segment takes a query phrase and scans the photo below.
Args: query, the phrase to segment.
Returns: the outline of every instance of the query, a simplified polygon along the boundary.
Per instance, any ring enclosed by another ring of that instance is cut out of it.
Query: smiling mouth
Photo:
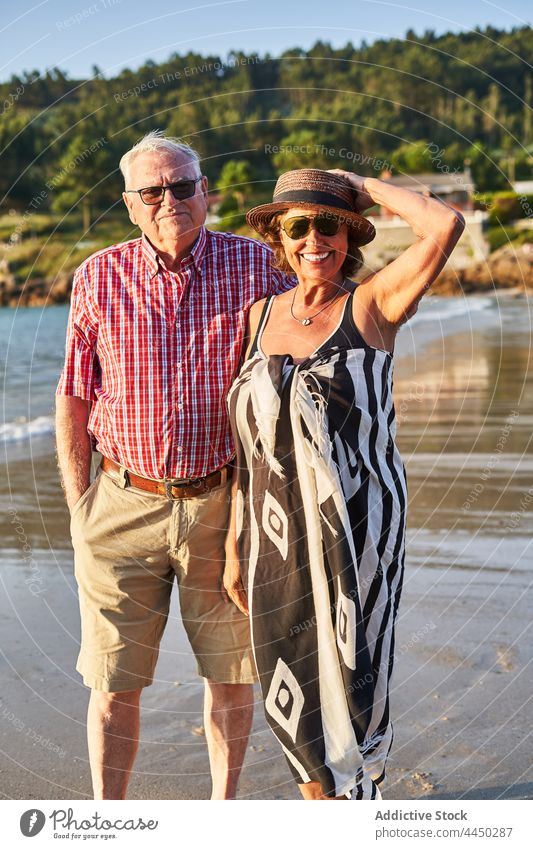
[[[307,262],[314,264],[318,264],[326,260],[333,252],[331,251],[325,251],[318,253],[301,253],[300,256]]]

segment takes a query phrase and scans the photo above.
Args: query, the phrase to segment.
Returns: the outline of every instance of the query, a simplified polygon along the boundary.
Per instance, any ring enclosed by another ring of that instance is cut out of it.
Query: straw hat
[[[273,202],[252,208],[246,215],[247,223],[261,234],[272,216],[287,209],[297,207],[305,208],[315,207],[335,215],[359,232],[356,236],[360,245],[365,245],[375,238],[375,229],[371,222],[355,211],[354,206],[357,193],[343,177],[323,170],[315,169],[299,169],[286,172],[279,177],[274,190]]]

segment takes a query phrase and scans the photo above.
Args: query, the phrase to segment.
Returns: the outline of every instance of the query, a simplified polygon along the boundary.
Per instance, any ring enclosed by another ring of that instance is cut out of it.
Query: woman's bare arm
[[[247,324],[244,342],[245,354],[245,359],[248,358],[259,324],[263,308],[267,298],[264,298],[254,303],[253,303],[249,310]]]
[[[231,503],[229,523],[226,537],[225,550],[226,563],[223,578],[223,592],[226,598],[232,601],[244,614],[248,615],[248,607],[246,594],[242,584],[236,537],[237,519],[237,475],[234,469],[231,490]],[[243,344],[245,351],[244,360],[248,357],[257,331],[263,307],[266,299],[263,299],[254,303],[249,310],[245,338]]]
[[[372,296],[379,314],[391,325],[400,325],[415,311],[418,302],[441,271],[462,233],[465,225],[464,218],[460,213],[438,200],[426,197],[409,190],[390,185],[385,181],[373,178],[363,178],[345,171],[339,171],[359,192],[358,208],[362,211],[375,204],[381,205],[400,217],[412,228],[419,240],[403,251],[399,257],[364,281],[372,286]]]
[[[231,500],[230,517],[225,546],[225,568],[223,578],[223,591],[228,599],[235,604],[242,613],[248,615],[248,605],[246,593],[242,583],[237,544],[237,474],[234,468],[231,490]]]

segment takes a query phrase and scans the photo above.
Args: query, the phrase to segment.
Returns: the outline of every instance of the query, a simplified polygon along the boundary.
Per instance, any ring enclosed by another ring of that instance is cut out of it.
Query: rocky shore
[[[53,304],[69,303],[72,284],[72,273],[63,272],[51,280],[46,278],[36,278],[24,281],[18,281],[13,273],[0,264],[0,307],[15,307],[19,306],[30,307],[40,307]]]
[[[462,269],[447,269],[446,267],[432,287],[433,294],[448,296],[493,291],[503,289],[514,289],[527,293],[533,291],[533,244],[527,243],[519,246],[507,245],[492,253],[486,260],[474,263]]]

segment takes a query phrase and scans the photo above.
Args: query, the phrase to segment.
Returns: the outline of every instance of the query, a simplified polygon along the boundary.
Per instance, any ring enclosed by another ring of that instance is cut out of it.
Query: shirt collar
[[[156,250],[144,233],[141,240],[143,255],[151,278],[157,274],[162,264],[159,256]],[[197,238],[190,251],[189,255],[197,271],[200,272],[203,259],[205,254],[207,242],[207,232],[205,227],[202,227]],[[187,256],[181,265],[187,268],[188,260]]]

